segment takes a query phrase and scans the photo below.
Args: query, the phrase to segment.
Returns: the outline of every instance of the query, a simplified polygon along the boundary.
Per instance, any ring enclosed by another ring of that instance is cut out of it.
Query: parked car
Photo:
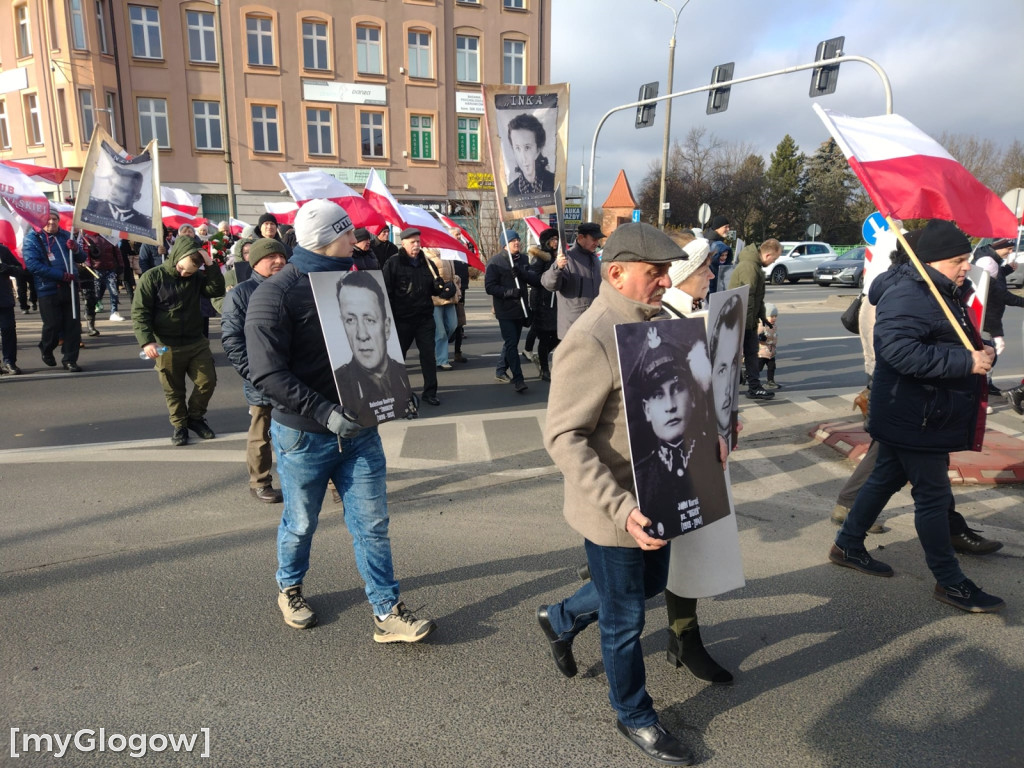
[[[866,247],[861,246],[852,249],[840,255],[836,259],[820,264],[814,273],[814,278],[819,286],[843,285],[863,287],[864,270]]]
[[[835,259],[837,255],[828,243],[806,241],[808,242],[782,242],[782,254],[776,262],[770,266],[764,268],[765,275],[772,284],[780,285],[785,282],[796,283],[802,278],[813,278],[815,269],[823,262]]]

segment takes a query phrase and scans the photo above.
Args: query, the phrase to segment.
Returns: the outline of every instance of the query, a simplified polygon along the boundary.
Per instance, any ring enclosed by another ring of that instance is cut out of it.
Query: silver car
[[[822,263],[815,271],[814,276],[815,281],[821,286],[839,285],[863,287],[864,266],[866,250],[865,246],[859,246],[844,253],[833,260]]]
[[[806,241],[804,242],[782,242],[782,255],[772,265],[763,268],[765,276],[773,284],[780,285],[787,281],[791,283],[796,283],[802,278],[813,278],[815,270],[821,263],[835,259],[837,255],[829,244],[820,242]]]

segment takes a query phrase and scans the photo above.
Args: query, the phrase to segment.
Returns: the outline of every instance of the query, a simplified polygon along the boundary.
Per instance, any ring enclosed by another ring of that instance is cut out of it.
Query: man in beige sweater
[[[668,270],[671,262],[686,256],[667,235],[645,223],[628,223],[609,235],[602,257],[600,290],[596,299],[568,331],[555,354],[544,439],[546,448],[565,478],[564,514],[570,525],[584,537],[591,578],[576,594],[557,604],[538,608],[537,618],[550,643],[558,670],[569,678],[578,672],[571,645],[576,634],[595,620],[599,622],[602,653],[619,732],[651,758],[667,764],[689,765],[693,757],[687,748],[661,726],[646,687],[645,669],[640,639],[645,619],[645,600],[661,593],[666,585],[669,549],[666,541],[649,537],[643,530],[652,523],[639,510],[633,481],[614,328],[616,324],[648,321],[664,316],[660,299],[670,284]]]

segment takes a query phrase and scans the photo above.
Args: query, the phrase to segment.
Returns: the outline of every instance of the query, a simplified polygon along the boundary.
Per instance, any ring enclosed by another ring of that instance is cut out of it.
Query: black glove
[[[66,283],[72,283],[74,280],[74,275],[71,273],[64,273],[62,277],[62,281]]]
[[[327,428],[333,433],[344,439],[349,439],[356,436],[361,430],[362,426],[348,413],[343,408],[339,407],[333,410],[328,419]]]
[[[767,338],[766,334],[762,333],[758,335],[758,340],[761,342],[766,342]]]
[[[439,293],[443,291],[445,287],[444,281],[439,277],[434,280],[434,292]]]
[[[767,320],[763,320],[762,323],[764,327],[768,329],[773,329],[775,325],[771,322]]]
[[[504,290],[503,298],[508,299],[518,299],[521,295],[521,291],[517,288],[510,288]]]
[[[514,266],[511,268],[511,272],[514,278],[518,280],[523,280],[523,272],[518,266]]]

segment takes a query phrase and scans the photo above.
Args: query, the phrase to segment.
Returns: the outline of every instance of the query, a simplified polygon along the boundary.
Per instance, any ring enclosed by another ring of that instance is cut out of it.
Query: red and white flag
[[[73,218],[75,206],[69,204],[54,202],[50,202],[51,209],[57,212],[60,220],[59,224],[61,228],[70,232],[73,228]]]
[[[358,192],[334,177],[319,170],[302,172],[283,172],[279,174],[286,187],[299,206],[313,199],[326,199],[335,202],[345,210],[355,227],[365,227],[377,232],[386,222],[380,215]]]
[[[286,224],[293,225],[299,206],[296,202],[265,202],[264,205],[266,211],[274,215],[279,224]]]
[[[550,226],[537,216],[526,216],[524,220],[529,230],[533,235],[535,239],[539,242],[541,233],[545,230],[550,228]]]
[[[50,212],[50,202],[40,188],[37,183],[20,171],[6,165],[0,165],[0,197],[7,201],[14,211],[36,228],[41,229],[45,226]]]
[[[0,204],[0,243],[8,248],[15,256],[24,268],[24,262],[20,254],[21,241],[24,235],[24,228],[22,223],[11,213],[4,207]]]
[[[477,243],[467,230],[451,219],[438,212],[435,212],[437,219],[445,226],[449,233],[454,229],[458,229],[463,240],[468,246],[467,250],[466,259],[469,265],[482,271],[486,268],[479,255],[479,248]]]
[[[856,118],[822,108],[816,103],[813,108],[826,126],[868,194],[882,214],[899,219],[952,219],[966,234],[982,237],[1007,237],[1016,232],[1017,224],[1013,213],[999,197],[975,178],[938,143],[907,120],[895,114]]]
[[[442,257],[467,261],[468,249],[465,244],[448,234],[447,229],[425,209],[401,204],[395,199],[376,173],[375,169],[371,169],[363,194],[368,203],[384,218],[387,223],[400,229],[415,227],[421,230],[420,240],[421,246],[452,251],[456,253],[446,255],[442,252]]]
[[[160,189],[161,203],[162,207],[169,207],[188,214],[193,215],[197,214],[200,206],[200,200],[184,190],[176,188],[161,186]]]
[[[54,184],[61,184],[67,176],[69,168],[54,168],[9,160],[5,160],[0,163],[20,171],[26,175],[31,177],[33,176],[41,178]]]
[[[229,230],[230,234],[237,237],[241,235],[245,228],[250,226],[252,226],[245,222],[234,218],[229,218]]]

